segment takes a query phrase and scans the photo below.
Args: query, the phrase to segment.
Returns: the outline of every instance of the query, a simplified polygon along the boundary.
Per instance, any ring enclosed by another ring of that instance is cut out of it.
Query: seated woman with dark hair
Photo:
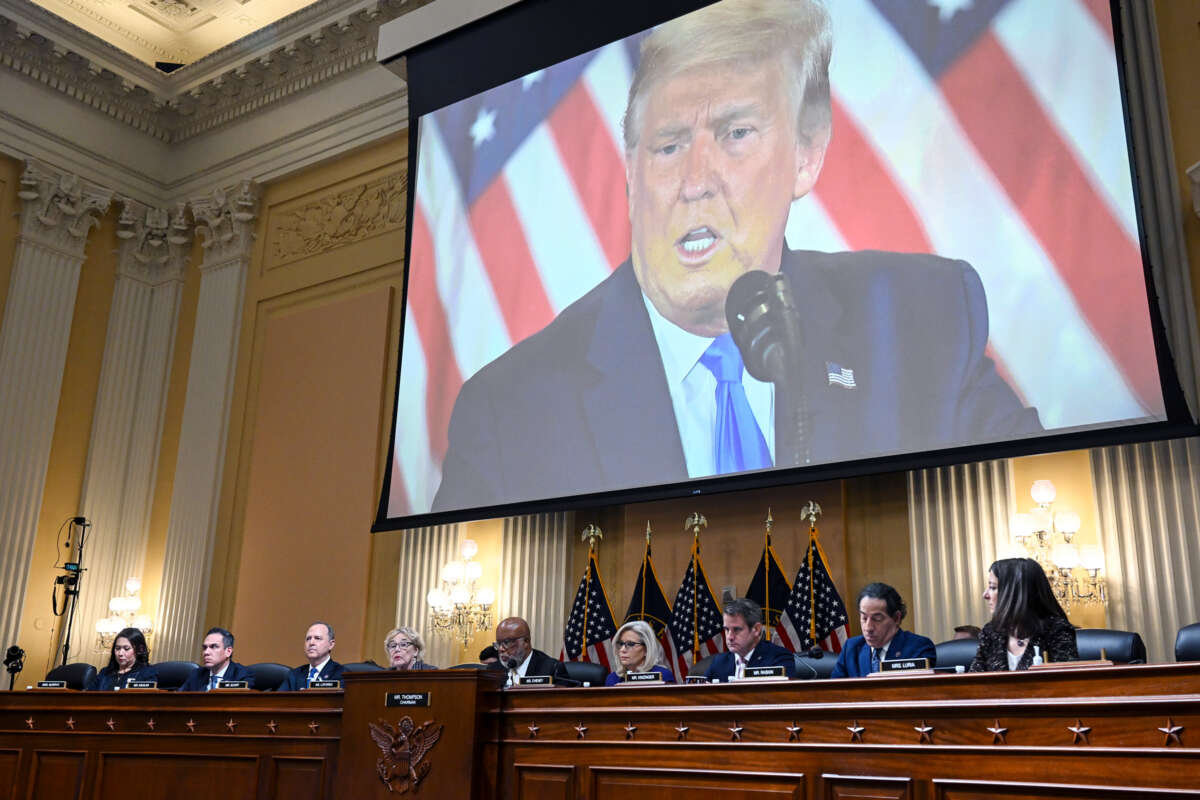
[[[993,616],[981,631],[977,653],[969,668],[970,672],[1027,670],[1037,655],[1047,662],[1077,660],[1078,654],[1074,629],[1054,595],[1043,569],[1035,560],[1026,558],[1009,558],[996,561],[990,567],[984,597]]]
[[[391,630],[385,638],[385,650],[387,654],[390,668],[396,670],[432,670],[438,667],[424,663],[422,659],[425,649],[422,637],[414,628],[402,626]]]
[[[99,671],[87,688],[88,691],[108,691],[125,688],[129,680],[157,681],[158,677],[157,669],[149,663],[149,653],[145,637],[139,629],[130,627],[121,630],[115,638],[110,653],[110,659],[108,665]]]
[[[609,674],[606,680],[606,686],[612,686],[623,681],[629,672],[659,672],[666,683],[675,683],[675,678],[671,670],[662,665],[663,657],[663,650],[650,625],[643,621],[638,620],[625,623],[618,631],[614,639],[617,661],[616,671]]]

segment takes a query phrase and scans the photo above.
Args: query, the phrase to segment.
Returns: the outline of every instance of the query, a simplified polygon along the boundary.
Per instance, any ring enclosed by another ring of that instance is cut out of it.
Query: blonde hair
[[[628,631],[637,636],[643,643],[645,650],[643,661],[631,670],[627,670],[624,664],[617,658],[616,674],[623,678],[627,671],[649,671],[652,667],[663,664],[663,650],[650,625],[642,620],[636,620],[624,623],[618,631],[614,639],[614,648],[621,639],[622,634]]]
[[[796,115],[797,133],[811,144],[827,145],[832,120],[828,68],[833,45],[829,15],[820,0],[724,0],[659,26],[642,41],[640,60],[631,86],[623,124],[624,142],[627,153],[635,148],[641,134],[641,118],[646,98],[653,87],[682,73],[700,67],[734,67],[759,66],[775,58],[782,69],[789,100]]]
[[[385,652],[388,645],[396,635],[402,634],[415,646],[417,651],[415,659],[421,660],[425,651],[425,647],[422,636],[415,629],[406,626],[403,626],[392,629],[387,635],[384,640]]]

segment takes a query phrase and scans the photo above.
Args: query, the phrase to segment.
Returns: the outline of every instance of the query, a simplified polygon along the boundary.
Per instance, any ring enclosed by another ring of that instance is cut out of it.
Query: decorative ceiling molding
[[[374,64],[379,25],[425,4],[420,0],[321,0],[171,75],[160,74],[92,35],[24,0],[0,0],[0,66],[64,95],[163,143],[173,144],[207,133]]]

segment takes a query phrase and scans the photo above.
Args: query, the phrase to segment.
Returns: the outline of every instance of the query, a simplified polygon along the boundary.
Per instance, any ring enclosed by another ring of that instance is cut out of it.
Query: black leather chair
[[[811,658],[805,653],[794,653],[795,666],[793,671],[797,679],[825,679],[830,677],[837,661],[837,654],[826,651],[821,651],[821,658]]]
[[[260,691],[274,691],[286,680],[291,668],[285,665],[273,662],[263,662],[250,665],[248,668],[254,676],[254,689]]]
[[[85,663],[71,663],[56,667],[47,674],[45,680],[50,681],[65,681],[68,688],[75,690],[84,690],[98,674],[95,666]]]
[[[563,663],[567,672],[568,678],[581,684],[586,682],[593,687],[605,685],[609,671],[599,664],[579,661],[568,661]]]
[[[154,664],[158,674],[158,688],[166,690],[178,690],[197,667],[195,663],[188,661],[165,661]]]
[[[1076,629],[1077,649],[1081,660],[1091,660],[1100,659],[1102,650],[1106,658],[1116,664],[1140,664],[1146,662],[1147,655],[1145,646],[1140,634],[1135,632],[1106,629]]]
[[[688,676],[697,675],[704,675],[709,665],[715,656],[715,654],[701,659],[697,662],[689,665],[688,672]]]
[[[969,668],[978,650],[978,639],[972,638],[954,639],[939,643],[935,645],[937,667],[954,667],[961,666],[965,669]]]
[[[343,668],[345,672],[358,672],[381,671],[385,668],[373,661],[365,661],[363,662],[355,662],[344,664]]]
[[[1190,661],[1200,661],[1200,622],[1184,626],[1178,631],[1175,643],[1175,658],[1177,662]]]

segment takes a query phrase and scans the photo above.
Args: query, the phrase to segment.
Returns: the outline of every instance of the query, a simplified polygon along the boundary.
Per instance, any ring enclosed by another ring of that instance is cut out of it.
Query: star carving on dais
[[[678,726],[674,727],[677,733],[677,740],[686,740],[690,728],[681,721]]]
[[[735,719],[734,725],[728,728],[731,734],[731,741],[742,741],[742,735],[744,731],[744,727],[739,725]]]
[[[189,732],[195,733],[196,724],[193,719],[189,719],[186,725],[189,731]]]
[[[584,724],[580,721],[577,725],[573,727],[577,734],[577,739],[582,739],[586,738],[586,733],[588,729]]]
[[[920,725],[914,726],[914,730],[919,733],[919,743],[923,744],[925,743],[932,744],[933,742],[932,735],[935,729],[934,727],[927,724],[925,720],[921,720]]]
[[[858,721],[854,720],[853,724],[845,728],[850,732],[851,736],[850,739],[851,743],[863,743],[862,735],[865,731],[865,727],[859,725]]]
[[[110,731],[116,731],[116,722],[111,716],[105,723]]]
[[[1169,747],[1172,743],[1182,746],[1181,736],[1180,735],[1184,730],[1184,726],[1175,725],[1171,717],[1168,717],[1166,726],[1156,729],[1164,734],[1164,747]]]
[[[1006,744],[1006,735],[1009,729],[1001,726],[997,718],[992,726],[987,728],[988,731],[993,734],[993,744]]]
[[[1077,723],[1073,726],[1068,726],[1068,730],[1073,734],[1073,744],[1077,744],[1081,742],[1084,744],[1090,744],[1088,736],[1092,729],[1091,727],[1083,726],[1081,719],[1077,718]]]
[[[73,717],[69,717],[65,722],[67,729],[71,730],[75,730],[75,726],[76,722]]]
[[[267,729],[271,734],[275,734],[277,732],[278,724],[274,719],[268,721],[265,725]]]
[[[308,725],[310,732],[314,735],[318,733],[320,725],[315,721],[311,721]]]
[[[225,726],[229,731],[232,734],[236,733],[236,729],[239,723],[234,720],[235,719],[230,718],[225,725]]]
[[[529,738],[537,738],[540,728],[535,722],[528,725],[529,734]]]
[[[638,728],[630,720],[624,727],[626,741],[627,740],[633,739],[636,732]]]
[[[31,716],[25,720],[25,723],[29,729],[34,729],[35,719]]]
[[[791,726],[785,726],[788,733],[788,742],[799,741],[799,733],[803,730],[802,726],[798,726],[793,719]]]
[[[154,731],[156,727],[156,721],[152,718],[148,718],[146,725],[148,730]]]

